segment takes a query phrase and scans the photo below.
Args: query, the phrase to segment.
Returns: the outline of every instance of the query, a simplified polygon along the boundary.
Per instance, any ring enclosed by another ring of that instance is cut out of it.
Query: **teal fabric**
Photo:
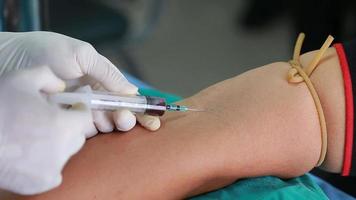
[[[139,91],[140,94],[143,95],[154,96],[164,98],[166,99],[167,103],[172,103],[181,100],[182,98],[176,95],[171,94],[162,92],[156,89],[144,88],[140,88]]]
[[[313,181],[309,175],[304,175],[297,178],[284,180],[279,178],[270,176],[246,179],[237,181],[234,183],[218,190],[207,193],[191,198],[191,200],[231,200],[235,199],[242,200],[290,200],[294,199],[303,200],[321,200],[328,199],[318,185]],[[170,103],[180,100],[182,97],[161,92],[154,89],[139,89],[140,94],[145,95],[157,96],[165,98],[169,104]]]
[[[280,179],[276,177],[262,177],[240,180],[230,185],[218,190],[204,194],[191,198],[191,200],[228,200],[232,199],[247,200],[311,200],[321,200],[328,199],[327,197],[316,183],[311,179],[309,175],[304,175],[297,178],[285,180]]]

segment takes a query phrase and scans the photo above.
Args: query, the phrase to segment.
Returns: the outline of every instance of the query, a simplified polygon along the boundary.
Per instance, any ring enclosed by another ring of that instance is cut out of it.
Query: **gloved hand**
[[[0,188],[22,194],[33,194],[46,191],[59,185],[62,179],[61,172],[63,167],[70,157],[78,151],[83,145],[85,141],[85,135],[96,131],[92,121],[90,110],[86,109],[85,106],[79,106],[75,109],[69,110],[65,110],[54,104],[48,102],[46,98],[47,94],[59,92],[65,90],[65,83],[54,75],[48,67],[38,67],[29,69],[13,72],[0,78],[0,100],[1,104],[0,113]]]
[[[39,66],[49,66],[58,77],[66,81],[75,80],[79,86],[90,84],[93,89],[103,88],[109,91],[127,94],[133,94],[137,93],[137,89],[134,85],[130,84],[127,80],[121,73],[108,59],[101,55],[88,43],[56,33],[50,32],[36,32],[16,33],[2,32],[0,35],[0,66],[5,67],[0,69],[0,75],[4,72],[22,68],[29,68]],[[111,112],[93,111],[94,122],[98,130],[102,132],[109,132],[113,131],[115,124],[118,130],[127,131],[134,127],[137,117],[127,110],[121,110],[113,113]],[[150,130],[157,130],[160,126],[160,122],[158,117],[146,116],[139,115],[137,119],[143,126]],[[88,136],[89,137],[95,135],[95,133]]]

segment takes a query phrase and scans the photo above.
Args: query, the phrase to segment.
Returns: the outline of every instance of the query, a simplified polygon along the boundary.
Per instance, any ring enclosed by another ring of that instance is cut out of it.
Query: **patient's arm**
[[[321,146],[319,122],[313,100],[305,84],[289,84],[286,80],[287,71],[291,67],[286,63],[274,63],[248,72],[234,78],[221,82],[206,89],[194,96],[181,102],[181,104],[208,110],[204,112],[177,114],[168,114],[162,119],[163,125],[156,133],[150,133],[139,127],[126,134],[103,134],[89,140],[81,151],[70,160],[69,164],[65,167],[63,183],[60,187],[44,194],[26,198],[31,199],[166,199],[179,199],[221,187],[230,183],[239,178],[268,175],[274,175],[282,177],[293,177],[304,173],[311,169],[318,160]],[[343,98],[342,82],[337,65],[324,68],[336,73],[323,77],[324,73],[321,67],[314,73],[312,78],[316,81],[328,81],[337,90],[341,90],[341,94],[329,94],[321,84],[316,84],[317,90],[325,90],[320,98],[328,98],[332,97]],[[327,122],[332,119],[331,114],[341,117],[342,113],[334,112],[332,108],[324,108]],[[336,122],[332,122],[336,128],[336,132],[343,127]],[[339,99],[342,104],[344,99]]]

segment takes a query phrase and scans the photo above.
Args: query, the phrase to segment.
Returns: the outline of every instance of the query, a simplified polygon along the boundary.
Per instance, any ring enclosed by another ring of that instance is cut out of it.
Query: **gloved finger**
[[[88,74],[102,84],[102,86],[106,89],[110,91],[123,93],[128,94],[136,94],[138,90],[138,88],[129,82],[124,76],[118,69],[118,68],[111,63],[108,59],[96,52],[97,53],[95,53],[91,55],[95,58],[91,58],[97,62],[93,62],[93,66],[88,66],[89,69],[87,70]]]
[[[39,66],[41,67],[31,68],[33,69],[24,70],[25,75],[25,79],[29,80],[27,84],[33,84],[35,88],[42,91],[46,93],[54,93],[64,91],[65,87],[65,82],[57,77],[51,70],[49,67],[45,66]]]
[[[93,119],[95,125],[97,129],[101,132],[105,133],[112,132],[114,129],[113,121],[112,117],[112,113],[107,111],[103,111],[96,110],[92,111]]]
[[[82,116],[85,117],[83,122],[87,122],[88,123],[84,124],[83,133],[84,131],[85,138],[89,138],[95,136],[98,132],[98,131],[95,126],[94,123],[93,119],[92,112],[85,104],[76,104],[72,106],[71,110],[74,110],[78,112],[84,112],[82,113],[86,116]]]
[[[137,114],[136,116],[137,120],[142,126],[151,131],[155,131],[159,129],[161,125],[161,123],[159,117],[155,116],[141,114]]]
[[[99,110],[94,110],[91,112],[92,114],[93,121],[96,127],[99,131],[104,133],[111,132],[114,130],[114,124],[112,116],[112,112]],[[104,88],[102,88],[100,84],[96,82],[96,83],[92,85],[92,89],[101,91],[105,91]],[[78,91],[82,88],[78,88],[77,91]],[[88,137],[91,137],[89,134]]]
[[[115,123],[117,129],[121,131],[128,131],[132,129],[135,126],[136,122],[136,118],[134,114],[128,110],[124,109],[122,110],[118,110],[113,113],[113,119]]]

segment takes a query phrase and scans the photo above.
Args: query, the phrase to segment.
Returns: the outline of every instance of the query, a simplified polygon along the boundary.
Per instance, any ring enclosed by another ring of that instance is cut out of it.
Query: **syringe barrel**
[[[150,96],[132,95],[111,95],[96,93],[95,92],[91,94],[90,101],[91,108],[93,109],[116,110],[121,108],[128,109],[133,112],[138,113],[142,113],[157,116],[162,116],[166,109],[166,102],[164,98],[154,97]]]
[[[106,110],[110,110],[112,111],[120,109],[127,109],[133,112],[138,113],[142,113],[157,116],[162,116],[166,109],[166,102],[164,98],[154,97],[149,96],[131,95],[121,95],[110,93],[106,93],[94,91],[88,93],[59,93],[49,96],[50,101],[57,103],[62,104],[72,105],[78,103],[83,103],[92,109]]]

